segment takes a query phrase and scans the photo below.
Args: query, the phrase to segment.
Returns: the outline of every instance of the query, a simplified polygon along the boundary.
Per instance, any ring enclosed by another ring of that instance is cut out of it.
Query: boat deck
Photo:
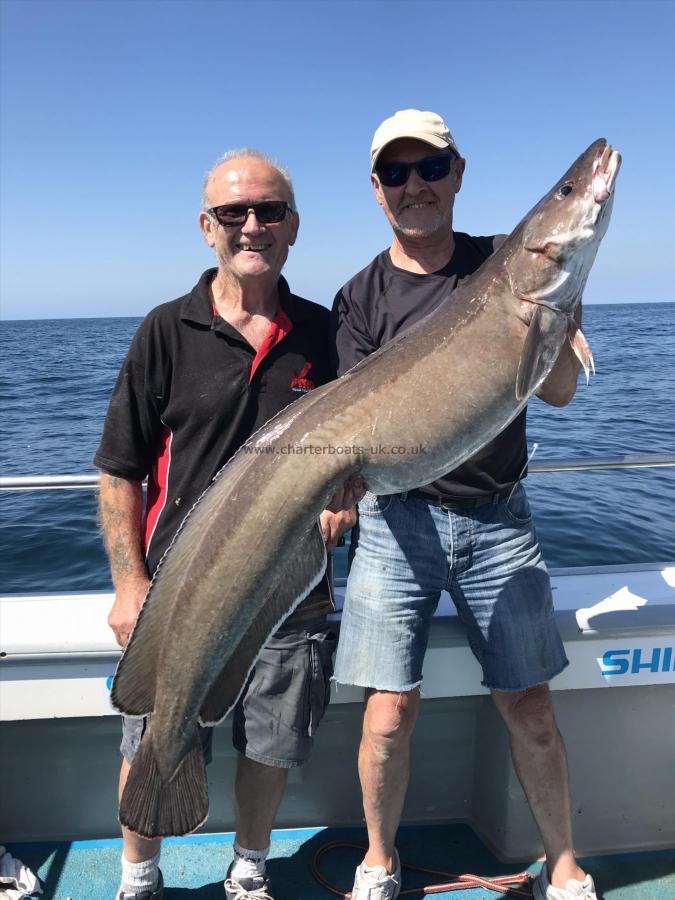
[[[311,873],[312,862],[318,851],[330,842],[363,843],[363,829],[327,829],[275,830],[268,867],[277,900],[327,900],[351,889],[354,868],[361,856],[353,847],[335,847],[319,860],[320,873],[338,889],[335,894],[319,884]],[[92,840],[88,841],[8,844],[9,851],[33,870],[41,878],[44,900],[113,900],[118,885],[121,840]],[[526,869],[536,875],[541,863],[533,861],[527,866],[500,863],[467,825],[456,824],[403,827],[399,831],[398,846],[403,862],[458,874],[469,873],[492,877],[515,874]],[[223,900],[222,880],[232,857],[232,834],[220,833],[169,839],[163,843],[161,867],[165,878],[165,900]],[[593,874],[603,900],[672,900],[675,896],[675,850],[588,857],[583,864]],[[449,879],[404,869],[404,891],[409,898],[423,898],[423,886]],[[527,896],[527,892],[517,893],[494,892],[481,887],[436,893],[459,900],[487,900],[507,896]]]

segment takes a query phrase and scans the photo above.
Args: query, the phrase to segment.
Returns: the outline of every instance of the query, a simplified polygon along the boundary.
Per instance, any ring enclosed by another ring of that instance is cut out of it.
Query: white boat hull
[[[571,775],[575,846],[582,853],[675,847],[675,689],[675,565],[563,570],[553,573],[555,608],[570,665],[552,684],[558,720],[567,744]],[[0,769],[2,776],[0,835],[9,842],[117,836],[116,783],[119,766],[119,721],[109,702],[109,683],[119,655],[106,624],[111,594],[0,597]],[[480,682],[480,672],[450,605],[444,601],[434,622],[424,670],[422,711],[414,740],[413,776],[404,814],[404,822],[467,821],[504,860],[532,858],[541,852],[539,838],[511,764],[505,730]],[[361,691],[339,686],[319,732],[312,761],[302,769],[292,771],[278,826],[358,824],[363,820],[355,762],[361,723]],[[218,727],[210,773],[212,803],[208,831],[233,829],[232,776],[235,756],[227,722]]]

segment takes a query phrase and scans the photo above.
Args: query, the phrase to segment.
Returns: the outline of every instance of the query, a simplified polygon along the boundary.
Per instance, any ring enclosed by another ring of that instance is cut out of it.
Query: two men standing
[[[125,645],[153,571],[183,516],[217,471],[255,429],[294,398],[292,383],[320,385],[334,376],[329,359],[336,358],[340,375],[435,307],[498,246],[503,237],[474,237],[452,230],[454,198],[461,186],[465,163],[445,124],[435,115],[408,109],[386,120],[375,133],[371,153],[373,189],[393,229],[392,245],[337,293],[332,316],[335,353],[330,350],[328,312],[291,294],[280,273],[299,226],[292,188],[285,173],[255,151],[228,154],[207,178],[200,228],[218,258],[218,270],[205,273],[191,293],[150,313],[139,329],[117,381],[96,462],[103,472],[100,510],[117,594],[109,621],[121,645]],[[410,741],[419,705],[419,687],[431,618],[442,590],[450,590],[495,702],[509,730],[513,760],[544,841],[547,862],[534,888],[539,900],[595,899],[592,880],[577,866],[573,855],[564,747],[555,723],[547,682],[568,664],[553,618],[550,586],[520,481],[526,465],[525,412],[482,451],[443,478],[408,494],[380,497],[367,493],[360,503],[360,525],[344,611],[334,680],[365,687],[367,699],[358,763],[370,846],[354,880],[353,900],[394,900],[400,890],[400,866],[394,844],[408,781]],[[236,778],[237,826],[234,863],[224,883],[227,900],[273,900],[263,863],[289,767],[307,759],[312,736],[262,728],[265,720],[279,721],[282,687],[264,692],[256,686],[257,667],[233,722],[234,742],[240,755]],[[292,646],[300,655],[320,647],[319,692],[330,675],[331,637],[325,626],[327,595],[316,590],[266,646],[265,655]],[[121,900],[152,900],[162,895],[158,844],[125,830]],[[566,347],[538,395],[551,405],[565,405],[574,395],[579,365]],[[341,498],[340,513],[325,512],[321,523],[330,548],[355,519],[347,509],[359,496],[356,485]],[[125,721],[121,788],[145,725],[139,720]],[[509,629],[490,630],[497,598],[510,609]],[[141,480],[149,478],[147,510],[141,510]],[[202,739],[208,757],[210,731]]]

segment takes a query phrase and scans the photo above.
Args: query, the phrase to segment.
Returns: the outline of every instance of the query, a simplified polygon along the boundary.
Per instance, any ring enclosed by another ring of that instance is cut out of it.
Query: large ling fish
[[[233,707],[267,637],[321,579],[327,561],[317,517],[349,474],[360,473],[371,491],[383,495],[426,485],[463,462],[500,432],[520,411],[549,372],[568,337],[587,372],[593,357],[572,317],[608,222],[620,156],[602,139],[592,144],[473,276],[464,280],[438,308],[336,381],[311,392],[271,420],[230,460],[188,515],[158,569],[113,682],[112,699],[117,710],[132,716],[153,713],[130,773],[120,806],[120,821],[136,833],[151,837],[189,833],[198,827],[208,815],[207,781],[196,724],[220,722]],[[386,452],[399,447],[418,447],[418,453]]]

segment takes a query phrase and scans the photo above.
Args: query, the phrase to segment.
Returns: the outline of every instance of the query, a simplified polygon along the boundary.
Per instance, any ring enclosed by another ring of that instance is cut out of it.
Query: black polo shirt
[[[140,324],[114,386],[100,444],[94,458],[95,466],[110,474],[135,481],[148,477],[147,506],[144,515],[144,543],[149,573],[153,572],[187,512],[216,474],[251,434],[300,395],[334,378],[329,351],[329,310],[292,294],[284,278],[279,281],[280,309],[269,333],[258,353],[239,332],[219,316],[212,306],[210,284],[218,270],[207,270],[189,294],[153,309]]]

